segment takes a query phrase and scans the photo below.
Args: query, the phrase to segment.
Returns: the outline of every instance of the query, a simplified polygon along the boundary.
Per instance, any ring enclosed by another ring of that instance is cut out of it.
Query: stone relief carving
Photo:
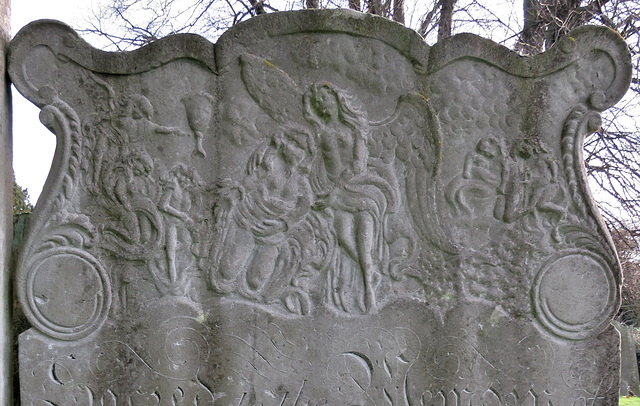
[[[628,84],[629,62],[623,44],[607,30],[584,29],[535,60],[521,60],[494,44],[464,34],[429,48],[420,38],[387,21],[342,10],[267,15],[235,28],[214,46],[196,36],[173,36],[134,53],[113,55],[96,51],[91,61],[81,56],[90,48],[66,27],[42,21],[25,28],[13,42],[9,70],[16,87],[41,108],[41,121],[59,137],[52,172],[17,264],[17,292],[33,328],[22,335],[20,343],[22,394],[25,404],[192,404],[287,405],[372,404],[410,405],[605,404],[616,397],[616,335],[608,323],[618,306],[619,268],[612,245],[590,198],[582,168],[581,138],[599,125],[599,112],[615,103]],[[267,27],[266,47],[249,33]],[[605,379],[595,382],[593,365]]]
[[[433,194],[439,160],[440,134],[427,101],[418,94],[406,94],[399,98],[395,112],[378,123],[370,121],[362,104],[354,95],[327,82],[312,84],[303,92],[285,72],[256,56],[246,54],[241,56],[242,80],[253,100],[280,126],[278,133],[267,137],[250,155],[242,181],[222,180],[218,192],[220,196],[214,208],[218,236],[213,246],[210,280],[213,289],[221,293],[234,292],[246,298],[269,304],[280,298],[287,311],[305,314],[309,312],[311,284],[325,283],[324,274],[329,273],[331,306],[342,313],[371,313],[377,307],[376,290],[382,279],[399,279],[408,268],[416,263],[420,254],[418,241],[422,236],[425,245],[447,244],[446,236],[434,216],[430,216],[429,193]],[[402,216],[410,223],[400,227],[389,227],[390,220]],[[407,240],[407,249],[400,253],[393,246],[401,239]],[[411,209],[421,204],[427,208],[424,213]],[[397,173],[409,175],[400,183]],[[424,122],[427,128],[419,128],[419,122]],[[396,149],[406,154],[394,154]]]
[[[290,130],[285,133],[275,135],[257,148],[247,164],[246,175],[241,184],[234,184],[229,178],[222,182],[218,191],[219,197],[214,209],[217,232],[216,239],[212,247],[209,280],[214,290],[221,293],[235,292],[245,297],[268,304],[281,299],[286,309],[294,313],[308,314],[310,305],[308,292],[303,291],[305,281],[321,271],[322,263],[316,258],[324,253],[314,251],[323,249],[324,239],[331,238],[313,230],[314,223],[325,225],[311,211],[312,193],[307,174],[310,156],[309,134]]]
[[[474,150],[466,155],[462,175],[448,183],[447,199],[457,213],[462,211],[472,215],[474,211],[493,206],[493,215],[495,219],[507,223],[522,221],[524,228],[528,231],[544,230],[550,224],[555,225],[565,216],[565,208],[561,206],[565,192],[558,185],[558,165],[546,146],[538,139],[522,138],[512,145],[508,154],[500,141],[492,137],[487,137],[478,141]]]

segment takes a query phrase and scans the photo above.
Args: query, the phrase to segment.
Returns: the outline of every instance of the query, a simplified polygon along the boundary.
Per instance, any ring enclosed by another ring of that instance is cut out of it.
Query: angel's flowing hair
[[[317,99],[319,91],[322,89],[328,90],[330,94],[334,96],[337,102],[338,112],[340,121],[353,130],[361,132],[366,138],[368,126],[368,119],[366,111],[359,100],[349,92],[339,88],[329,82],[312,84],[305,93],[303,98],[304,106],[304,114],[306,119],[316,125],[322,125],[322,120],[314,110],[313,103]]]

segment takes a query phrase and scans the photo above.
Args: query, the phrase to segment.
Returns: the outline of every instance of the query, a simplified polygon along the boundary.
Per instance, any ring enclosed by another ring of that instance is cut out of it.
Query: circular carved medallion
[[[615,280],[609,265],[603,257],[593,252],[582,250],[567,250],[554,255],[544,263],[536,276],[532,290],[532,296],[533,308],[540,323],[551,332],[566,339],[579,340],[589,337],[601,331],[606,327],[617,310],[618,298]]]
[[[68,247],[46,251],[36,256],[30,266],[24,287],[27,306],[24,310],[33,326],[49,336],[63,340],[77,340],[90,334],[102,325],[106,319],[111,302],[110,284],[105,269],[94,257],[83,251],[73,248]]]

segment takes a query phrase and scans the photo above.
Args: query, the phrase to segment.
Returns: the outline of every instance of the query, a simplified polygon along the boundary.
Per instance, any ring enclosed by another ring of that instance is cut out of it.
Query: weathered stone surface
[[[173,36],[132,53],[110,54],[90,48],[67,27],[51,21],[33,23],[19,32],[11,46],[10,75],[19,91],[42,108],[41,121],[57,134],[59,149],[20,257],[17,282],[21,303],[34,328],[20,336],[21,394],[24,404],[173,405],[612,405],[617,398],[619,381],[619,335],[609,323],[619,304],[620,271],[615,252],[587,189],[581,154],[583,135],[599,126],[599,112],[615,103],[629,85],[630,61],[623,41],[606,28],[581,28],[545,54],[526,60],[497,45],[470,35],[457,36],[429,48],[415,33],[382,18],[337,10],[274,14],[254,19],[230,30],[214,45],[196,36]]]
[[[636,353],[636,347],[631,327],[624,325],[614,320],[612,323],[619,332],[621,336],[621,375],[620,396],[627,396],[631,394],[638,395],[640,394],[640,380],[638,368],[638,363]]]

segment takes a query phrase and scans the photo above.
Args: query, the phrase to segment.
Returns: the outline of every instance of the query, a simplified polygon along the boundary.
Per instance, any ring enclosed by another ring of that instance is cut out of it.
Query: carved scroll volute
[[[610,321],[616,314],[620,304],[619,292],[622,281],[622,273],[613,242],[589,189],[583,156],[584,139],[586,135],[599,129],[601,125],[600,113],[620,100],[629,87],[632,71],[632,66],[627,46],[617,33],[604,27],[583,27],[573,32],[557,46],[563,52],[576,55],[575,69],[583,74],[581,100],[577,105],[573,106],[564,123],[561,139],[562,164],[570,200],[569,213],[575,213],[594,234],[586,241],[575,232],[575,225],[566,227],[561,234],[565,242],[573,245],[577,249],[566,249],[547,260],[537,273],[532,292],[532,304],[541,324],[554,334],[570,339],[581,339],[591,337],[610,326]],[[579,295],[593,295],[586,309],[595,316],[563,316],[561,308],[567,304],[553,297],[549,286],[558,284],[557,277],[562,277],[570,272],[576,274],[582,272],[583,278],[595,278],[583,286],[572,285],[569,293]],[[576,241],[576,237],[584,240],[580,243]]]
[[[22,307],[33,326],[47,335],[63,340],[73,340],[81,338],[94,331],[106,320],[111,302],[110,283],[104,266],[90,251],[95,239],[95,229],[86,216],[73,212],[72,204],[80,176],[80,167],[83,143],[80,118],[74,109],[59,96],[59,85],[65,75],[61,74],[68,62],[65,58],[57,55],[56,49],[63,43],[67,46],[80,39],[67,27],[49,22],[35,22],[33,26],[54,27],[54,31],[59,31],[59,36],[52,38],[60,42],[54,45],[41,43],[43,37],[18,35],[12,44],[9,67],[11,79],[18,90],[41,109],[40,121],[57,136],[56,150],[50,171],[38,204],[32,216],[30,228],[18,260],[17,279],[18,294]],[[66,307],[70,310],[62,311]]]
[[[154,116],[154,105],[144,91],[122,94],[116,92],[114,76],[149,72],[177,60],[194,60],[191,69],[202,69],[210,75],[213,70],[213,48],[209,42],[195,35],[175,36],[131,53],[108,53],[93,48],[66,25],[55,21],[43,20],[32,23],[19,32],[10,44],[9,71],[12,82],[21,93],[41,109],[40,121],[57,136],[57,145],[51,169],[30,223],[30,228],[18,259],[16,276],[18,297],[28,319],[41,332],[58,340],[77,340],[95,332],[106,320],[111,310],[114,292],[112,263],[102,263],[110,245],[126,244],[122,250],[131,260],[149,260],[151,253],[160,250],[165,237],[164,216],[185,216],[171,206],[177,198],[170,193],[156,192],[149,181],[155,160],[147,152],[153,142],[152,135],[162,134],[170,138],[167,148],[185,144],[183,156],[196,159],[206,157],[204,141],[213,113],[213,99],[206,87],[186,81],[185,90],[171,103],[179,122],[177,126],[161,125]],[[195,170],[180,163],[169,161],[165,183],[169,189],[179,175],[197,183]],[[138,221],[145,221],[145,235],[136,237]],[[104,235],[115,235],[117,241],[105,241]],[[180,145],[178,139],[191,138]]]
[[[620,304],[619,289],[621,282],[621,270],[612,240],[589,189],[583,157],[583,144],[586,134],[599,130],[601,123],[600,112],[612,106],[625,94],[630,82],[632,67],[627,47],[617,33],[604,27],[583,27],[574,31],[557,45],[558,51],[572,57],[572,62],[557,74],[566,78],[565,86],[572,88],[577,97],[570,101],[565,99],[565,119],[560,139],[560,156],[556,155],[559,166],[563,170],[568,217],[573,218],[557,228],[560,243],[565,245],[555,254],[549,257],[537,271],[531,293],[532,306],[539,321],[549,331],[563,338],[579,340],[594,336],[608,327]],[[569,303],[556,296],[557,286],[563,284],[557,280],[571,274],[574,278],[581,273],[584,286],[576,278],[567,291],[569,297],[590,297],[584,301],[586,313],[567,315],[561,310]]]
[[[607,328],[619,305],[620,268],[612,242],[588,188],[582,153],[584,136],[600,127],[600,112],[612,106],[622,97],[630,82],[631,62],[625,43],[615,32],[606,28],[584,27],[573,32],[548,51],[530,58],[522,58],[503,47],[471,35],[460,35],[437,44],[431,49],[428,73],[433,101],[443,126],[443,136],[451,141],[444,144],[444,155],[453,155],[454,159],[447,161],[442,169],[444,189],[442,198],[459,244],[477,247],[472,256],[486,255],[489,263],[499,263],[498,269],[486,264],[476,265],[489,273],[477,272],[469,278],[480,284],[489,283],[484,278],[502,267],[527,270],[519,276],[505,275],[512,283],[530,287],[531,311],[546,330],[565,339],[578,340],[592,337]],[[561,309],[583,302],[586,313],[566,313]],[[506,289],[492,286],[490,295],[504,300]],[[513,242],[529,245],[528,249],[511,252],[509,247]],[[563,278],[570,280],[582,273],[583,283],[562,283]],[[466,149],[466,154],[452,154],[447,148],[457,151]],[[558,296],[570,297],[566,303]]]
[[[599,129],[601,124],[600,112],[612,107],[625,93],[630,85],[632,70],[632,66],[627,46],[617,33],[605,27],[583,27],[574,31],[556,47],[568,54],[573,54],[579,69],[586,73],[582,76],[583,80],[582,99],[577,105],[573,106],[565,121],[562,136],[562,158],[571,194],[577,209],[581,215],[590,217],[596,222],[600,232],[607,238],[611,255],[615,250],[606,227],[600,216],[593,198],[588,187],[583,156],[583,142],[586,135]],[[605,37],[608,45],[603,47]]]

